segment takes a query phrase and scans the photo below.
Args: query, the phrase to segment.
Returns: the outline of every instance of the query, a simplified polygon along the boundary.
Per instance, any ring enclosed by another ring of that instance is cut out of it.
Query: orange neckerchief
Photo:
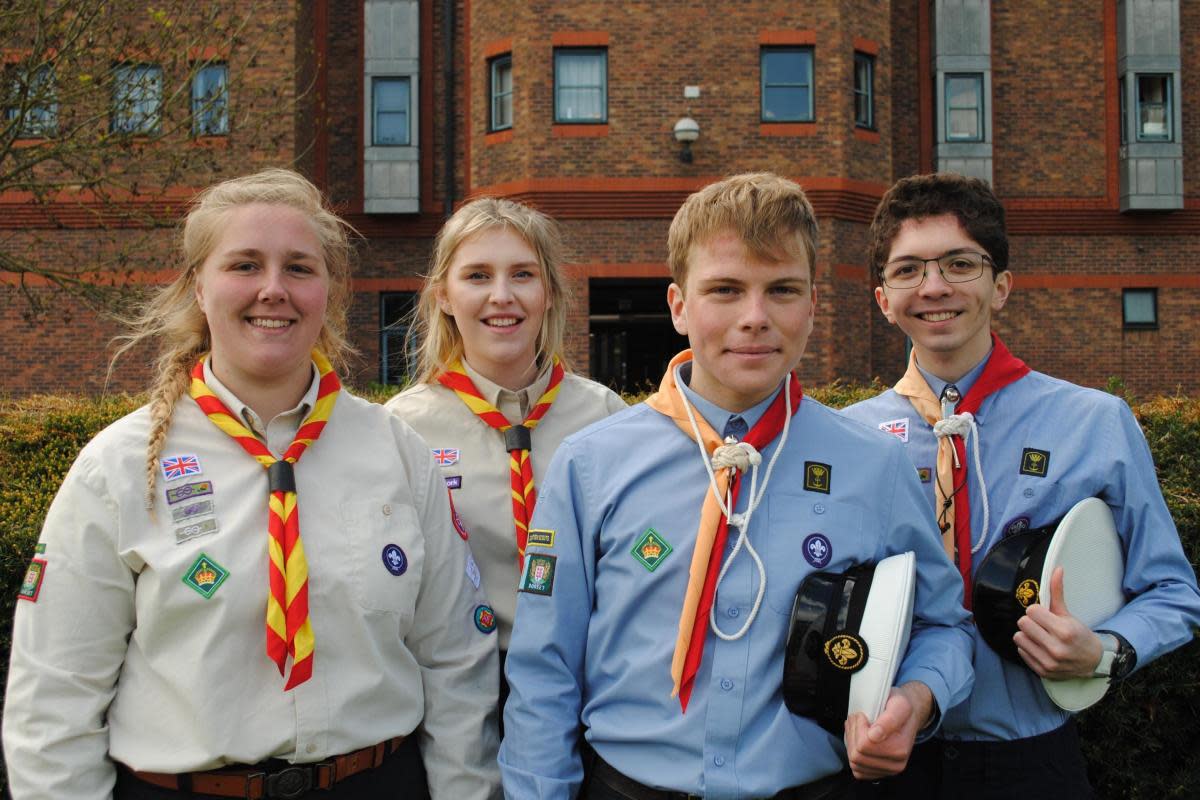
[[[550,409],[564,376],[564,368],[555,356],[548,385],[521,425],[515,426],[494,406],[485,399],[466,372],[461,361],[456,361],[448,371],[438,376],[437,381],[451,390],[485,423],[505,435],[505,447],[510,453],[510,473],[512,492],[512,507],[519,564],[523,565],[529,525],[536,505],[536,493],[530,456],[531,432]]]
[[[705,492],[679,625],[671,672],[673,683],[672,696],[678,696],[682,711],[686,709],[701,660],[708,629],[707,620],[714,597],[721,560],[728,534],[728,520],[721,511],[711,487]],[[674,374],[676,366],[692,360],[691,350],[685,350],[672,359],[660,384],[660,388],[645,401],[649,407],[672,419],[683,433],[694,441],[694,432],[676,385]],[[762,450],[773,440],[783,428],[785,397],[780,391],[760,420],[743,440]],[[698,412],[695,416],[705,450],[709,455],[724,442]],[[799,408],[803,393],[798,379],[789,375],[788,389],[791,395],[793,415]],[[716,473],[717,488],[723,497],[729,487],[729,470],[723,469]],[[740,484],[740,473],[733,481],[730,509],[735,508]]]
[[[937,508],[946,513],[947,525],[942,528],[943,542],[952,561],[956,563],[964,584],[964,604],[967,609],[972,609],[971,577],[972,573],[972,537],[970,527],[971,518],[967,483],[967,456],[963,439],[957,435],[940,438],[937,465]],[[983,371],[956,408],[956,414],[976,413],[986,397],[1025,376],[1031,369],[1013,355],[993,332],[991,353]],[[940,403],[917,368],[914,351],[905,375],[894,387],[898,394],[907,396],[914,407],[931,426],[941,418]],[[948,501],[945,493],[948,487],[952,501]],[[989,532],[983,531],[980,536],[986,537]]]
[[[308,595],[308,569],[300,533],[293,465],[298,462],[310,444],[319,438],[333,410],[341,385],[329,361],[315,349],[311,354],[320,374],[318,394],[314,407],[300,427],[282,459],[278,459],[216,396],[204,381],[204,357],[192,368],[189,394],[214,424],[237,442],[268,471],[270,493],[268,507],[269,590],[266,617],[266,651],[283,676],[288,654],[293,658],[292,670],[284,688],[289,690],[311,678],[315,640],[309,616]]]

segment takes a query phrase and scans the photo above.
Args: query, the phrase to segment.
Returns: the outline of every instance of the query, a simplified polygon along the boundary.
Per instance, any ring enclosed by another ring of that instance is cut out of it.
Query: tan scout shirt
[[[265,649],[268,484],[266,470],[209,421],[189,397],[178,400],[162,459],[152,518],[144,507],[144,464],[149,421],[148,408],[139,409],[98,434],[80,453],[52,505],[42,532],[44,570],[34,601],[18,600],[4,722],[4,747],[13,798],[110,798],[116,759],[137,770],[178,773],[275,758],[310,763],[413,732],[418,727],[433,798],[489,798],[498,796],[496,709],[498,688],[496,638],[476,625],[476,610],[486,602],[468,575],[468,549],[453,529],[443,482],[422,439],[381,408],[342,391],[325,431],[295,466],[301,534],[308,562],[310,616],[316,638],[312,678],[289,692]],[[300,405],[265,425],[212,378],[212,390],[280,455],[317,397],[316,380]]]
[[[434,450],[443,450],[441,471],[451,489],[454,506],[469,534],[469,544],[482,574],[483,588],[499,618],[500,650],[507,650],[514,615],[519,575],[511,496],[510,457],[503,445],[503,435],[478,418],[453,391],[438,384],[417,384],[388,401],[386,407],[414,428]],[[627,406],[619,396],[603,385],[567,372],[552,407],[533,430],[531,456],[535,485],[539,486],[555,450],[566,436]],[[515,393],[485,379],[464,362],[465,370],[483,396],[513,423],[520,423],[545,390],[551,376],[549,367],[528,387]]]

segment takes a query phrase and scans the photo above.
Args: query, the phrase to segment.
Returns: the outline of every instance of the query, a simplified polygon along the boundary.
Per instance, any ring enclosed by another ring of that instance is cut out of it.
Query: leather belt
[[[592,763],[590,779],[598,781],[634,800],[703,800],[703,795],[698,795],[653,788],[640,783],[625,775],[609,764],[596,754]],[[843,771],[804,785],[788,788],[772,796],[769,800],[832,800],[843,797],[841,791],[848,786],[848,774]]]
[[[272,769],[267,761],[264,765],[228,767],[212,771],[174,774],[143,772],[130,769],[130,774],[142,781],[165,789],[249,800],[294,800],[315,789],[326,789],[352,776],[380,766],[388,756],[396,752],[406,737],[397,737],[372,746],[312,764],[292,764]]]

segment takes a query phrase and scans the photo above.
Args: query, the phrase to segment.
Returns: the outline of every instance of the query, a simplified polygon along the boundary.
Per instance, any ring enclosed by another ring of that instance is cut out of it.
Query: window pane
[[[410,84],[409,78],[375,78],[372,83],[373,91],[373,119],[372,144],[378,146],[407,146],[410,142],[409,122]]]
[[[503,57],[492,61],[491,78],[491,109],[490,126],[491,130],[498,130],[512,127],[512,66],[511,57]]]
[[[812,95],[812,50],[805,48],[771,48],[761,50],[761,96],[762,100],[761,119],[768,122],[808,121],[813,120]]]
[[[809,119],[808,111],[809,107],[809,92],[807,88],[767,88],[764,93],[764,120],[771,121],[801,121]]]
[[[1139,75],[1137,79],[1138,101],[1138,139],[1168,141],[1172,139],[1170,100],[1170,75]]]
[[[42,137],[54,135],[57,129],[58,102],[56,97],[55,74],[52,66],[42,66],[30,74],[24,67],[14,64],[5,69],[3,77],[6,91],[13,105],[4,108],[3,115],[4,120],[14,120],[20,117],[18,135],[25,137]]]
[[[1156,289],[1128,289],[1123,291],[1123,307],[1124,325],[1129,326],[1157,326],[1156,301]]]
[[[870,128],[874,128],[873,111],[873,70],[874,62],[871,57],[863,54],[855,54],[855,61],[854,84],[855,102],[855,122],[858,126]]]
[[[223,64],[212,64],[201,68],[193,77],[192,94],[193,133],[197,135],[222,135],[228,133],[227,96],[227,67]]]
[[[416,294],[412,292],[389,292],[381,294],[381,324],[380,377],[382,383],[396,385],[403,384],[412,371],[416,361],[415,342],[407,342],[409,316],[414,305]],[[406,343],[413,345],[414,349],[410,352],[405,350]]]
[[[114,75],[113,105],[111,125],[113,132],[133,134],[152,134],[158,131],[162,89],[162,72],[160,67],[144,65],[117,66]]]
[[[983,141],[982,118],[982,77],[978,75],[947,75],[945,85],[946,119],[946,136],[948,140],[967,141]]]
[[[811,81],[811,53],[806,50],[766,50],[763,55],[763,68],[767,84],[809,85]]]
[[[556,50],[555,55],[555,120],[563,122],[604,122],[607,116],[606,103],[606,51]]]

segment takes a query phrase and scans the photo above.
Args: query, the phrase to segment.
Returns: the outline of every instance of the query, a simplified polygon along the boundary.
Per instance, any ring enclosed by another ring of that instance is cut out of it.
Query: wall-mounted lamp
[[[674,137],[681,145],[679,156],[681,163],[692,163],[693,159],[691,144],[700,137],[700,127],[696,121],[689,116],[684,116],[675,123],[673,131]]]

